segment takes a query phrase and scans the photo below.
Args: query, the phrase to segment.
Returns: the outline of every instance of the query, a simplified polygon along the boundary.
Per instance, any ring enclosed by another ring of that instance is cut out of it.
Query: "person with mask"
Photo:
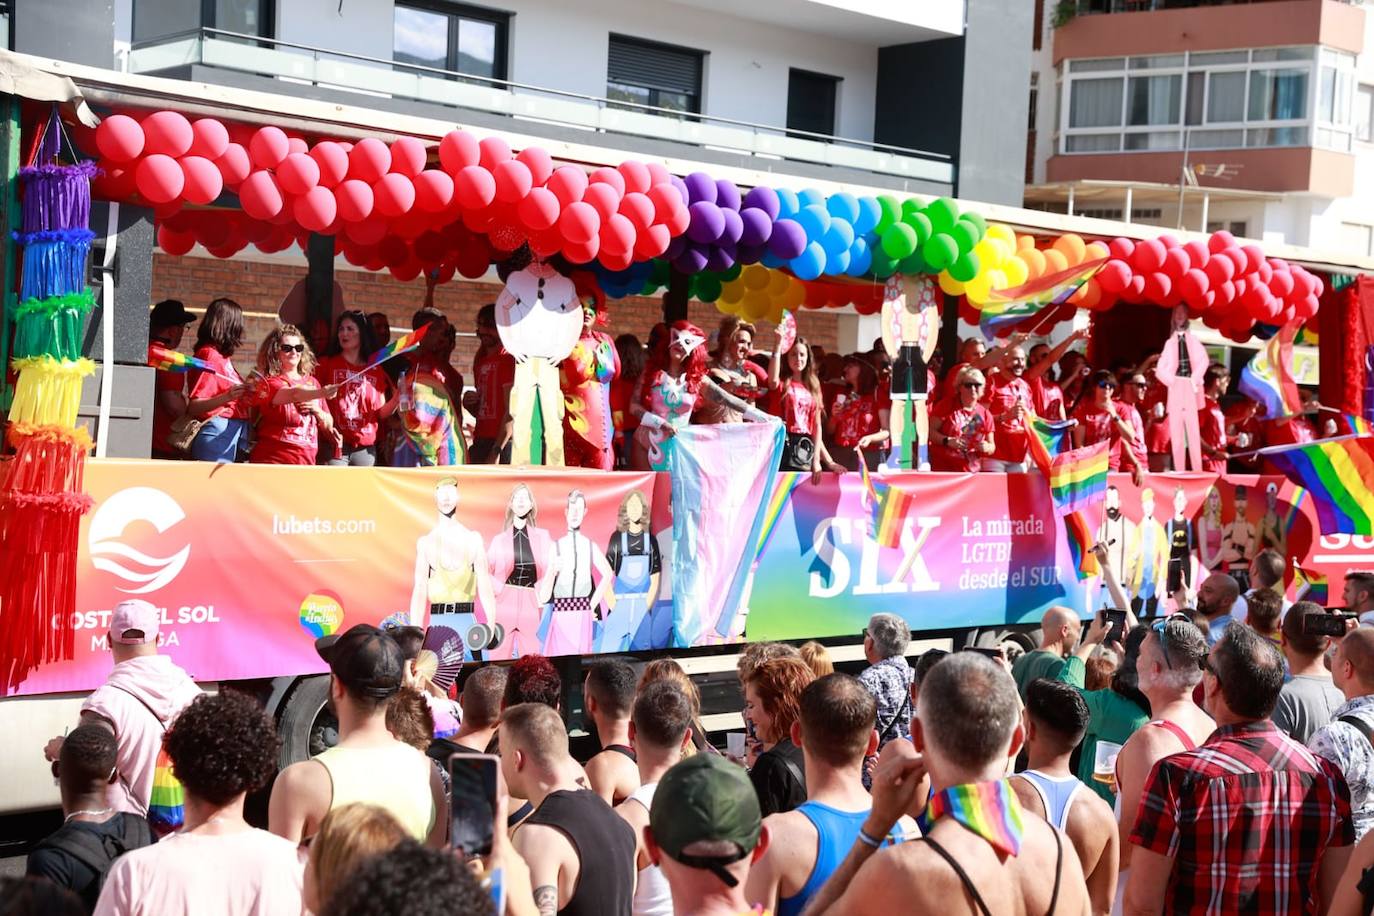
[[[1167,390],[1165,415],[1169,418],[1169,433],[1174,471],[1204,470],[1199,423],[1199,410],[1204,406],[1203,377],[1209,365],[1209,356],[1204,346],[1189,329],[1190,318],[1187,306],[1179,305],[1172,310],[1171,331],[1159,356],[1155,369],[1156,378]],[[1190,463],[1185,462],[1185,448]]]

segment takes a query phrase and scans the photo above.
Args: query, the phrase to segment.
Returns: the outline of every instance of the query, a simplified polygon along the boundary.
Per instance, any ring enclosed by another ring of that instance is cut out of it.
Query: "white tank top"
[[[632,903],[632,916],[673,916],[674,911],[670,888],[659,866],[652,864],[639,871],[637,884]],[[625,801],[634,801],[643,806],[646,811],[650,811],[657,783],[639,786]]]

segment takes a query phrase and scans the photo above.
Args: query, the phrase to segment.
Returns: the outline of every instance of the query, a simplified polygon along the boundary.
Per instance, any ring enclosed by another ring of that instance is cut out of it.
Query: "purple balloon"
[[[779,219],[773,225],[773,230],[767,244],[768,250],[777,257],[784,260],[790,260],[799,256],[805,250],[807,242],[806,232],[801,225],[794,220],[788,219]]]
[[[682,178],[675,176],[670,176],[670,182],[678,191],[682,199],[684,207],[688,205],[692,202],[690,193],[686,183]]]
[[[707,263],[707,269],[713,271],[722,271],[727,270],[735,263],[736,257],[734,253],[726,248],[716,247],[712,247],[708,256]]]
[[[721,208],[720,212],[724,221],[723,233],[720,239],[722,243],[728,242],[732,245],[740,241],[743,230],[743,223],[741,215],[737,210]]]
[[[751,245],[741,244],[737,246],[735,258],[740,264],[749,264],[758,263],[763,257],[768,247],[763,244]]]
[[[739,190],[734,183],[723,179],[716,181],[717,193],[715,202],[723,209],[739,211],[741,202]]]
[[[745,195],[742,205],[742,209],[755,208],[762,210],[767,214],[770,223],[777,219],[780,211],[780,201],[778,195],[772,188],[764,186],[755,186]]]
[[[693,241],[704,244],[709,244],[720,238],[725,228],[725,219],[720,208],[713,203],[705,201],[698,201],[689,206],[690,220],[686,235]]]
[[[689,204],[703,201],[715,204],[717,197],[717,188],[715,180],[710,176],[701,172],[695,172],[688,175],[684,180],[689,196]]]
[[[683,273],[692,274],[698,273],[705,269],[708,261],[707,255],[698,248],[689,248],[673,260],[674,265]]]
[[[764,209],[758,207],[746,206],[739,212],[742,223],[741,242],[748,245],[760,245],[768,241],[773,229],[773,220]]]
[[[682,235],[671,238],[663,256],[669,260],[673,260],[682,254],[690,244],[690,241],[686,235]]]

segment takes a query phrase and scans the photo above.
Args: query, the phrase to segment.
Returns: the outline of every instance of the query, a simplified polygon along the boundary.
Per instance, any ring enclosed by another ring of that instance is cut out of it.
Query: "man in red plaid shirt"
[[[1349,790],[1338,768],[1278,731],[1269,718],[1283,684],[1283,659],[1274,644],[1247,626],[1230,626],[1205,660],[1204,705],[1219,727],[1201,747],[1160,759],[1147,780],[1130,842],[1134,844],[1125,901],[1126,914],[1190,913],[1215,914],[1242,912],[1265,914],[1317,913],[1330,903],[1354,842]]]

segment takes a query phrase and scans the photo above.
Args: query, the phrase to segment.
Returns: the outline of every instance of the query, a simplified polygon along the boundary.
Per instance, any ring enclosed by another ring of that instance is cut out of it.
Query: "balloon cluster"
[[[804,281],[784,270],[767,268],[760,264],[746,266],[738,277],[723,284],[719,298],[716,302],[718,310],[727,314],[734,314],[751,321],[767,320],[776,323],[781,321],[783,309],[795,311],[801,308],[818,309],[853,304],[859,313],[865,315],[875,314],[882,306],[883,286],[840,282]]]

